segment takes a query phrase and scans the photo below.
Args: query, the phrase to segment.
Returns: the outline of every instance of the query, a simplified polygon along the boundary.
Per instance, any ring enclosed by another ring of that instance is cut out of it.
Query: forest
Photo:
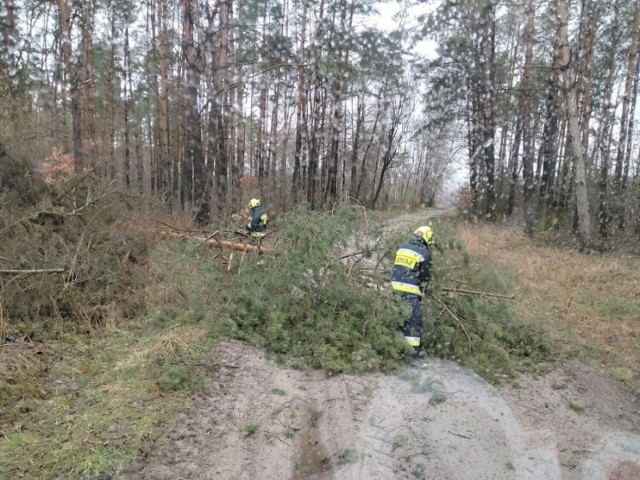
[[[379,207],[434,205],[457,162],[469,173],[458,200],[469,215],[489,221],[516,219],[530,235],[538,229],[556,228],[577,233],[582,248],[640,232],[636,105],[638,92],[640,13],[637,1],[615,0],[610,6],[594,0],[507,3],[481,0],[408,2],[390,10],[390,3],[353,0],[145,1],[106,0],[42,2],[27,0],[3,0],[0,16],[0,151],[4,159],[29,160],[49,181],[89,171],[105,179],[114,188],[152,195],[174,210],[192,212],[202,222],[238,209],[248,195],[258,195],[280,210],[305,201],[314,209],[328,208],[340,202]],[[430,58],[416,52],[415,45],[427,39],[434,41],[438,51]],[[370,20],[395,11],[390,29]]]

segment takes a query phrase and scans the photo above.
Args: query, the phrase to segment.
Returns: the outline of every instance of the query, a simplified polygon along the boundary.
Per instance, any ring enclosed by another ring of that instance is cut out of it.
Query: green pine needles
[[[406,305],[394,298],[388,285],[394,251],[410,233],[384,233],[377,221],[375,226],[358,207],[342,207],[330,213],[315,212],[302,207],[279,219],[267,255],[246,254],[241,265],[236,256],[230,268],[217,250],[194,249],[193,245],[182,245],[175,272],[190,304],[189,311],[207,309],[206,319],[218,335],[230,336],[264,348],[283,361],[295,357],[296,363],[324,369],[331,373],[391,369],[404,363],[408,352],[400,328],[408,313]],[[515,319],[508,299],[449,290],[465,290],[507,295],[516,280],[516,274],[471,260],[460,243],[442,233],[445,226],[438,226],[438,244],[434,250],[433,279],[425,304],[424,338],[429,354],[460,361],[493,382],[522,368],[533,367],[548,357],[551,350],[545,332]]]
[[[425,300],[425,315],[424,336],[429,354],[458,361],[472,369],[489,381],[498,382],[503,378],[513,376],[515,372],[535,369],[549,360],[553,352],[551,341],[542,326],[524,322],[515,315],[510,303],[509,294],[517,280],[516,272],[497,268],[493,265],[480,261],[470,259],[463,246],[455,239],[441,235],[434,253],[434,272],[431,293]]]
[[[230,288],[223,299],[223,312],[233,323],[235,336],[263,347],[276,354],[288,354],[303,358],[310,366],[324,368],[331,372],[368,370],[378,368],[386,369],[397,364],[405,348],[399,329],[403,316],[402,309],[391,300],[390,292],[382,285],[380,291],[374,279],[363,274],[364,262],[354,268],[342,257],[349,248],[355,249],[362,258],[371,254],[361,248],[353,235],[368,239],[373,232],[367,231],[361,209],[341,208],[332,214],[315,212],[299,209],[281,221],[278,230],[279,243],[272,247],[273,254],[251,258],[241,271],[228,280]]]

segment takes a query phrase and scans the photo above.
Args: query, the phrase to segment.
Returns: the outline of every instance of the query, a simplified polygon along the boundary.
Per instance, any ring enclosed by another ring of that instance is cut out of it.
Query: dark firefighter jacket
[[[253,233],[266,233],[267,229],[268,216],[262,206],[258,206],[251,209],[251,220],[248,226],[249,231]]]
[[[392,287],[394,291],[418,295],[422,295],[422,286],[428,282],[430,278],[430,272],[431,254],[427,247],[421,238],[417,236],[413,236],[410,240],[400,246],[396,254],[392,276]]]

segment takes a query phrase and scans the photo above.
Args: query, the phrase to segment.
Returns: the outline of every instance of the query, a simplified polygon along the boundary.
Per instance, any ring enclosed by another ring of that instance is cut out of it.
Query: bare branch
[[[440,289],[443,291],[462,293],[476,295],[485,296],[489,296],[494,297],[511,299],[516,298],[512,295],[506,295],[494,293],[476,291],[461,289],[445,288]]]
[[[67,270],[64,268],[55,268],[51,269],[38,269],[16,270],[11,269],[7,270],[0,270],[0,274],[25,274],[48,273],[63,273]]]
[[[437,298],[433,297],[445,310],[448,314],[449,313],[463,330],[469,341],[469,351],[471,350],[472,340],[464,324],[461,320],[444,302]]]

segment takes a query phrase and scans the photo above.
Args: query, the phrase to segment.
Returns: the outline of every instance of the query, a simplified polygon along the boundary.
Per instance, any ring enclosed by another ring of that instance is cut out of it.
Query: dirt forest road
[[[520,377],[517,386],[493,387],[471,372],[451,362],[429,358],[424,369],[407,369],[391,375],[376,374],[327,376],[322,371],[299,371],[266,359],[263,351],[229,339],[220,343],[213,355],[211,380],[203,395],[196,396],[168,429],[165,443],[147,452],[123,479],[263,480],[363,480],[367,479],[491,480],[640,480],[640,415],[631,398],[620,392],[605,373],[574,360],[538,378]],[[416,222],[415,215],[395,219],[390,228],[401,228]]]

